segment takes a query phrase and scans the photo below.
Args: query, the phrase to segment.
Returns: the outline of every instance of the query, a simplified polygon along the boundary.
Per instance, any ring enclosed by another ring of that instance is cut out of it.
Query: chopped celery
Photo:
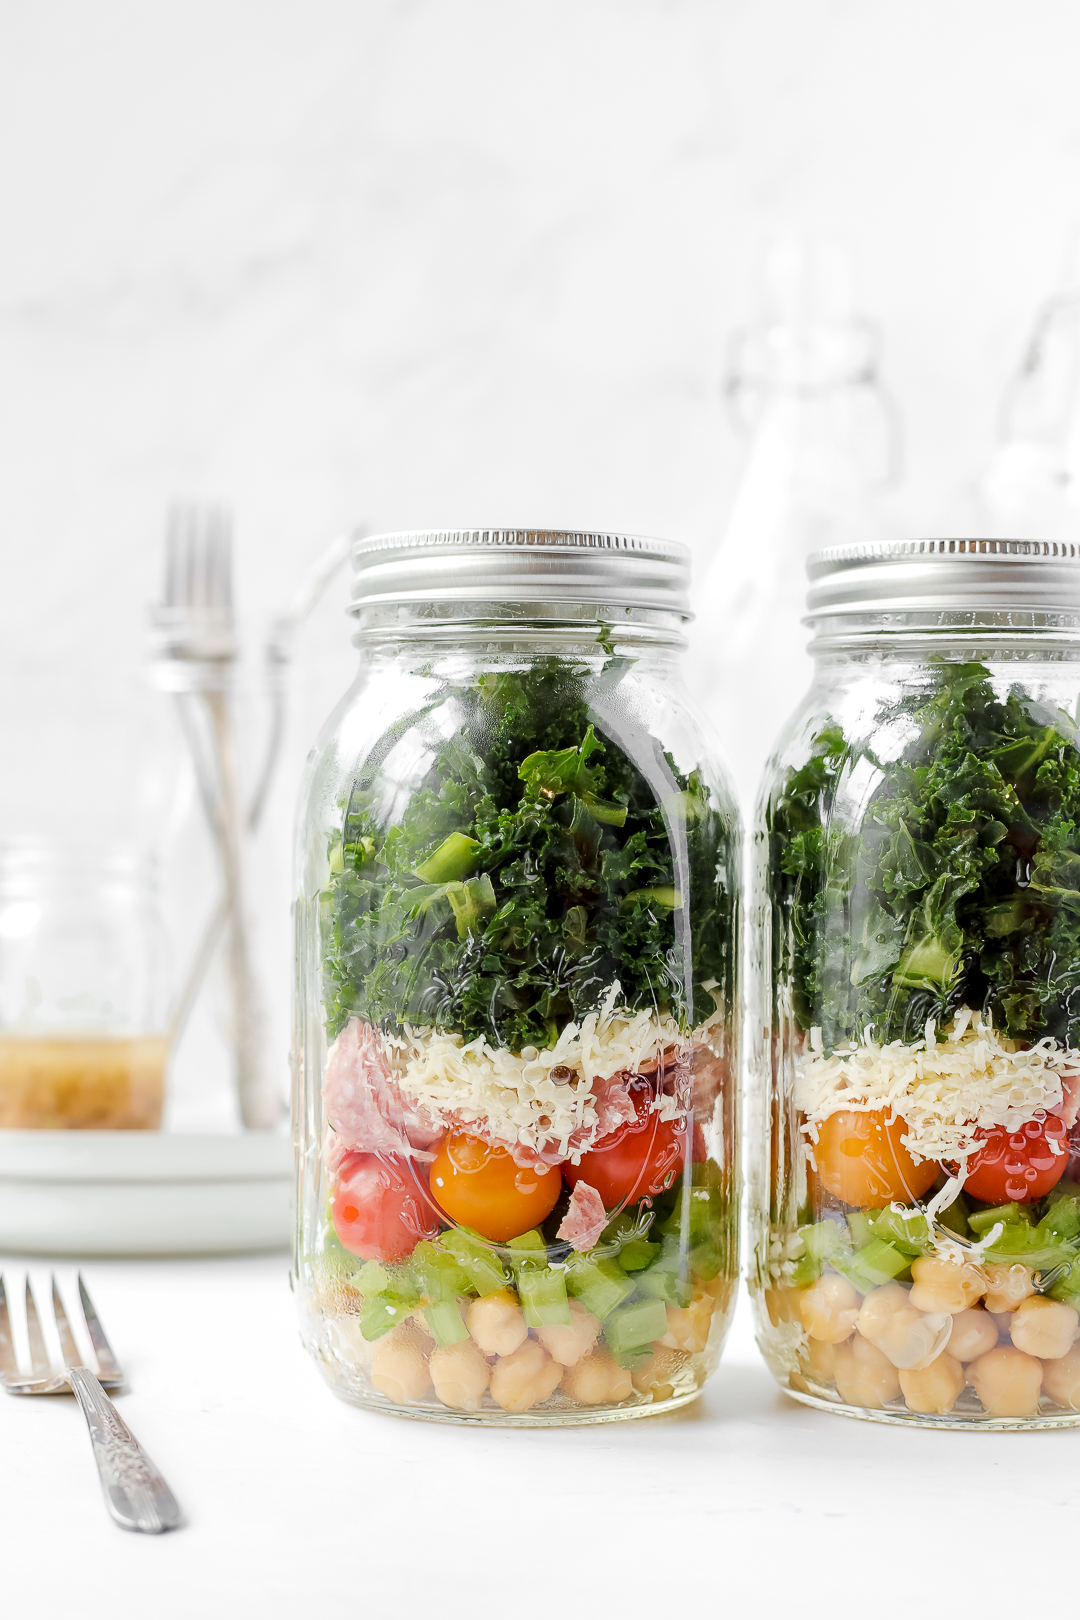
[[[707,1160],[693,1165],[689,1191],[682,1180],[676,1184],[674,1204],[671,1212],[656,1229],[658,1234],[683,1238],[692,1246],[708,1239],[718,1222],[723,1218],[726,1186],[723,1173],[718,1166]]]
[[[527,1324],[533,1328],[558,1325],[569,1325],[571,1321],[568,1301],[565,1270],[525,1265],[519,1271],[517,1277],[517,1290]]]
[[[694,1277],[702,1281],[713,1281],[724,1268],[725,1258],[724,1250],[712,1239],[692,1247],[689,1254],[690,1269]]]
[[[995,1224],[1012,1225],[1020,1224],[1031,1225],[1030,1211],[1025,1204],[1011,1202],[1004,1205],[972,1211],[968,1215],[968,1225],[978,1238],[982,1238]]]
[[[458,830],[450,834],[421,865],[414,868],[415,875],[425,883],[434,884],[443,884],[462,879],[471,873],[476,863],[476,852],[480,847],[478,841]]]
[[[1076,1257],[1076,1249],[1061,1242],[1051,1235],[1029,1225],[1025,1222],[1008,1222],[995,1241],[984,1250],[984,1259],[993,1262],[1021,1263],[1036,1271],[1048,1270],[1064,1264],[1070,1264]]]
[[[639,1293],[685,1308],[689,1305],[692,1297],[692,1287],[687,1272],[687,1262],[677,1241],[671,1238],[664,1238],[661,1256],[646,1269],[635,1274],[634,1280]]]
[[[650,1242],[643,1238],[634,1238],[624,1245],[616,1258],[622,1269],[628,1272],[642,1271],[660,1257],[662,1245]]]
[[[469,1338],[469,1334],[454,1298],[430,1304],[424,1310],[424,1316],[433,1337],[440,1348]]]
[[[452,1254],[462,1269],[466,1273],[475,1292],[482,1297],[502,1289],[506,1284],[506,1275],[497,1257],[479,1236],[466,1229],[458,1228],[445,1232],[440,1239],[441,1245]]]
[[[507,1246],[512,1252],[510,1262],[515,1269],[525,1261],[526,1257],[531,1257],[534,1261],[539,1257],[542,1263],[546,1262],[547,1245],[541,1232],[537,1229],[533,1229],[509,1240]]]
[[[857,1246],[864,1244],[874,1235],[873,1222],[873,1217],[883,1212],[875,1210],[852,1210],[847,1217],[847,1223],[853,1243]]]
[[[844,1228],[837,1222],[826,1220],[821,1222],[801,1227],[797,1235],[802,1240],[803,1252],[793,1263],[792,1282],[796,1287],[805,1287],[816,1281],[826,1263],[832,1262],[834,1257],[851,1252]]]
[[[1052,1285],[1047,1291],[1050,1297],[1068,1304],[1080,1311],[1080,1261],[1074,1261]]]
[[[348,1282],[358,1293],[368,1296],[384,1292],[393,1293],[391,1278],[384,1266],[375,1260],[367,1260],[360,1269],[349,1277]]]
[[[420,1294],[435,1302],[451,1300],[457,1295],[472,1292],[472,1279],[453,1254],[427,1240],[422,1240],[416,1246],[410,1258],[408,1268]]]
[[[361,1334],[366,1340],[373,1341],[392,1329],[396,1325],[407,1318],[411,1311],[411,1305],[403,1302],[398,1296],[383,1291],[366,1299],[359,1321]]]
[[[969,1213],[966,1199],[961,1192],[948,1207],[938,1214],[937,1223],[964,1239],[969,1238]]]
[[[647,1298],[633,1301],[611,1313],[604,1324],[604,1338],[617,1360],[626,1357],[634,1359],[648,1353],[653,1341],[665,1335],[667,1331],[666,1308],[662,1300]]]
[[[929,1223],[924,1213],[918,1208],[899,1210],[888,1207],[874,1213],[871,1222],[871,1235],[888,1243],[911,1258],[931,1253],[935,1246]]]
[[[608,1259],[592,1259],[585,1256],[576,1256],[569,1261],[565,1273],[565,1285],[568,1292],[579,1300],[594,1315],[603,1320],[634,1291],[634,1283],[615,1261]]]
[[[1070,1195],[1054,1202],[1039,1222],[1036,1230],[1044,1235],[1066,1242],[1074,1242],[1080,1235],[1080,1201]]]
[[[902,1253],[899,1249],[879,1238],[871,1238],[869,1242],[863,1245],[851,1255],[834,1257],[831,1262],[857,1288],[864,1293],[894,1280],[910,1267],[911,1255]]]

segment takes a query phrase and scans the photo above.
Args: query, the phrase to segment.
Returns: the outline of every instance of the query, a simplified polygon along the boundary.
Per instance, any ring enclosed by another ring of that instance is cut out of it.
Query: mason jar
[[[56,840],[0,846],[0,1127],[7,1129],[157,1129],[161,1121],[170,1044],[168,1028],[169,961],[159,903],[157,869],[151,858],[139,850]]]
[[[775,1377],[799,1400],[854,1416],[935,1427],[1035,1428],[1080,1422],[1080,736],[1080,548],[1067,542],[948,540],[838,549],[811,558],[809,608],[816,676],[766,774],[755,831],[752,1094],[752,1278],[760,1343]]]
[[[736,1043],[739,834],[730,793],[678,679],[687,618],[688,558],[683,546],[619,535],[537,530],[472,530],[368,537],[355,545],[353,602],[361,669],[314,752],[299,831],[295,1069],[298,1217],[294,1272],[305,1341],[334,1391],[357,1404],[421,1418],[523,1425],[607,1420],[676,1407],[692,1399],[719,1361],[737,1279]]]

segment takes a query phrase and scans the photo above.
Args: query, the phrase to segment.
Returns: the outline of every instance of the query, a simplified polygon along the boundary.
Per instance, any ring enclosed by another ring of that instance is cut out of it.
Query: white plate
[[[84,1256],[131,1256],[251,1252],[284,1248],[291,1233],[292,1147],[287,1138],[264,1135],[173,1135],[155,1132],[0,1130],[0,1249],[9,1253]]]

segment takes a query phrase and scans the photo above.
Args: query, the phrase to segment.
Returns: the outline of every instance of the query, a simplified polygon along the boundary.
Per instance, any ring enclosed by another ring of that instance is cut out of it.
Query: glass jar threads
[[[939,541],[821,552],[809,565],[816,680],[783,741],[764,785],[755,840],[752,1139],[753,1287],[761,1346],[778,1380],[799,1399],[861,1417],[938,1426],[1036,1427],[1080,1422],[1080,882],[1080,547],[1043,542]]]
[[[690,1401],[719,1360],[737,1279],[736,1066],[738,831],[729,793],[680,688],[676,669],[688,607],[685,548],[618,535],[481,529],[362,539],[353,554],[361,673],[332,720],[313,761],[299,845],[296,1069],[299,1199],[295,1276],[305,1340],[333,1388],[347,1400],[416,1417],[524,1424],[599,1421]]]

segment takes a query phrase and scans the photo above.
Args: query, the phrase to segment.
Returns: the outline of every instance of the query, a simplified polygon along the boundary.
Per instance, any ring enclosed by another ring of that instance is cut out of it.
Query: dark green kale
[[[897,757],[882,762],[868,743],[851,741],[831,722],[815,735],[807,762],[790,773],[768,810],[775,983],[790,982],[794,1020],[804,1030],[820,1024],[827,1049],[872,1027],[876,1040],[917,1039],[928,1017],[944,1022],[961,1005],[989,1012],[1000,1032],[1028,1041],[1051,1035],[1068,1045],[1080,1045],[1080,737],[1070,715],[1042,707],[1017,685],[999,700],[984,665],[934,662],[924,687],[879,710],[873,736],[905,738]]]
[[[430,1024],[514,1048],[549,1043],[562,1025],[595,1009],[604,990],[618,978],[626,1006],[668,1010],[686,1027],[712,1013],[715,1004],[702,982],[729,983],[732,968],[734,861],[730,830],[697,772],[684,777],[649,738],[641,738],[643,769],[666,788],[662,796],[611,736],[599,737],[581,671],[553,659],[527,675],[497,674],[442,688],[420,713],[411,714],[385,735],[360,769],[344,808],[342,838],[331,848],[331,878],[322,900],[324,996],[331,1038],[353,1014],[384,1027]],[[614,683],[624,661],[611,658],[604,672]],[[687,918],[692,932],[691,963],[683,953]]]

